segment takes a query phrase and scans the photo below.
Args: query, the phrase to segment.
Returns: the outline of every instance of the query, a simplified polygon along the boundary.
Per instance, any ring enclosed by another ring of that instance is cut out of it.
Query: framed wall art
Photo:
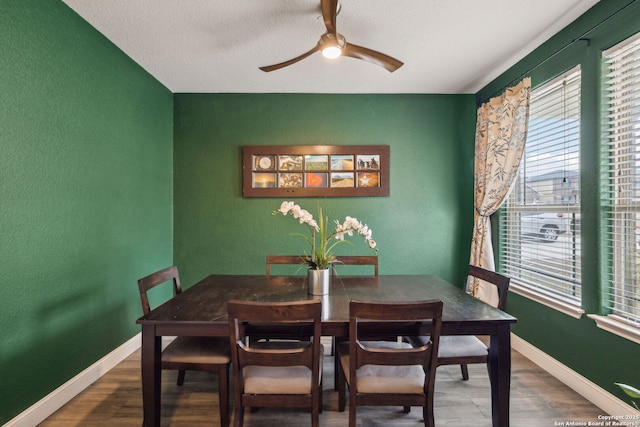
[[[389,145],[363,145],[337,146],[312,145],[308,146],[243,146],[243,197],[321,197],[388,196],[390,191],[389,182]]]

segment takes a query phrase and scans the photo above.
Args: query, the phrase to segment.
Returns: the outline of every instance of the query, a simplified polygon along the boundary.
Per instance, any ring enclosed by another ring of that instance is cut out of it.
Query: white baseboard
[[[5,427],[31,427],[40,423],[68,402],[119,363],[135,351],[141,346],[141,334],[139,333],[105,356],[84,370],[17,416],[2,426]]]
[[[629,414],[640,415],[640,412],[631,406],[592,382],[578,373],[569,368],[516,335],[512,334],[512,348],[524,356],[591,402],[602,410],[604,415],[627,415]]]

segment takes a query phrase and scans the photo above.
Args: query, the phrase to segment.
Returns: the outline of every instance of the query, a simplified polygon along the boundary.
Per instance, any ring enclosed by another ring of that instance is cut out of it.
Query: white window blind
[[[640,33],[634,37],[608,50],[603,53],[603,108],[602,179],[601,202],[604,220],[603,235],[605,282],[602,290],[605,313],[615,316],[635,326],[640,326],[640,291],[638,283],[640,256],[640,64]]]
[[[580,68],[577,67],[532,91],[529,124],[525,151],[514,187],[506,202],[500,233],[500,251],[502,270],[511,277],[513,283],[550,299],[579,308],[581,301],[580,181],[580,97],[581,77]]]

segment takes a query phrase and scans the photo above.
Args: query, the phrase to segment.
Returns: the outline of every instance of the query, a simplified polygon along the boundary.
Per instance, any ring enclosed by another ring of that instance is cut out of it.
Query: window
[[[529,124],[526,146],[514,187],[506,202],[504,213],[501,218],[500,249],[501,264],[505,273],[512,277],[512,290],[530,297],[576,317],[581,317],[580,176],[580,67],[576,68],[532,91]]]
[[[634,37],[608,50],[603,53],[603,105],[602,176],[603,239],[605,280],[602,292],[605,313],[615,318],[636,327],[640,326],[640,289],[639,285],[640,245],[640,44],[640,33]]]

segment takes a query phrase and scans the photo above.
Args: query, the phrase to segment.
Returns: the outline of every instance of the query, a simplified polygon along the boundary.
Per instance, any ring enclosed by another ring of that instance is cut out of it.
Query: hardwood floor
[[[42,423],[41,427],[76,426],[106,426],[142,426],[142,402],[140,364],[140,351],[138,350]],[[511,427],[548,427],[571,421],[595,422],[602,411],[515,351],[513,355],[511,400]],[[490,390],[485,365],[469,365],[470,379],[466,382],[461,380],[459,366],[440,366],[436,374],[435,418],[437,426],[474,427],[491,427]],[[183,386],[176,386],[177,372],[163,371],[162,382],[162,425],[173,427],[220,426],[216,392],[217,382],[214,374],[203,372],[188,372]],[[370,408],[358,408],[358,427],[404,427],[425,425],[420,421],[421,409],[415,408],[408,414],[403,414],[401,408],[392,407]],[[245,427],[287,426],[310,426],[310,414],[305,411],[260,409],[255,412],[245,411]],[[340,414],[337,409],[337,392],[333,392],[333,366],[331,357],[325,357],[324,376],[324,406],[320,418],[321,426],[342,427],[347,425],[348,409]]]

